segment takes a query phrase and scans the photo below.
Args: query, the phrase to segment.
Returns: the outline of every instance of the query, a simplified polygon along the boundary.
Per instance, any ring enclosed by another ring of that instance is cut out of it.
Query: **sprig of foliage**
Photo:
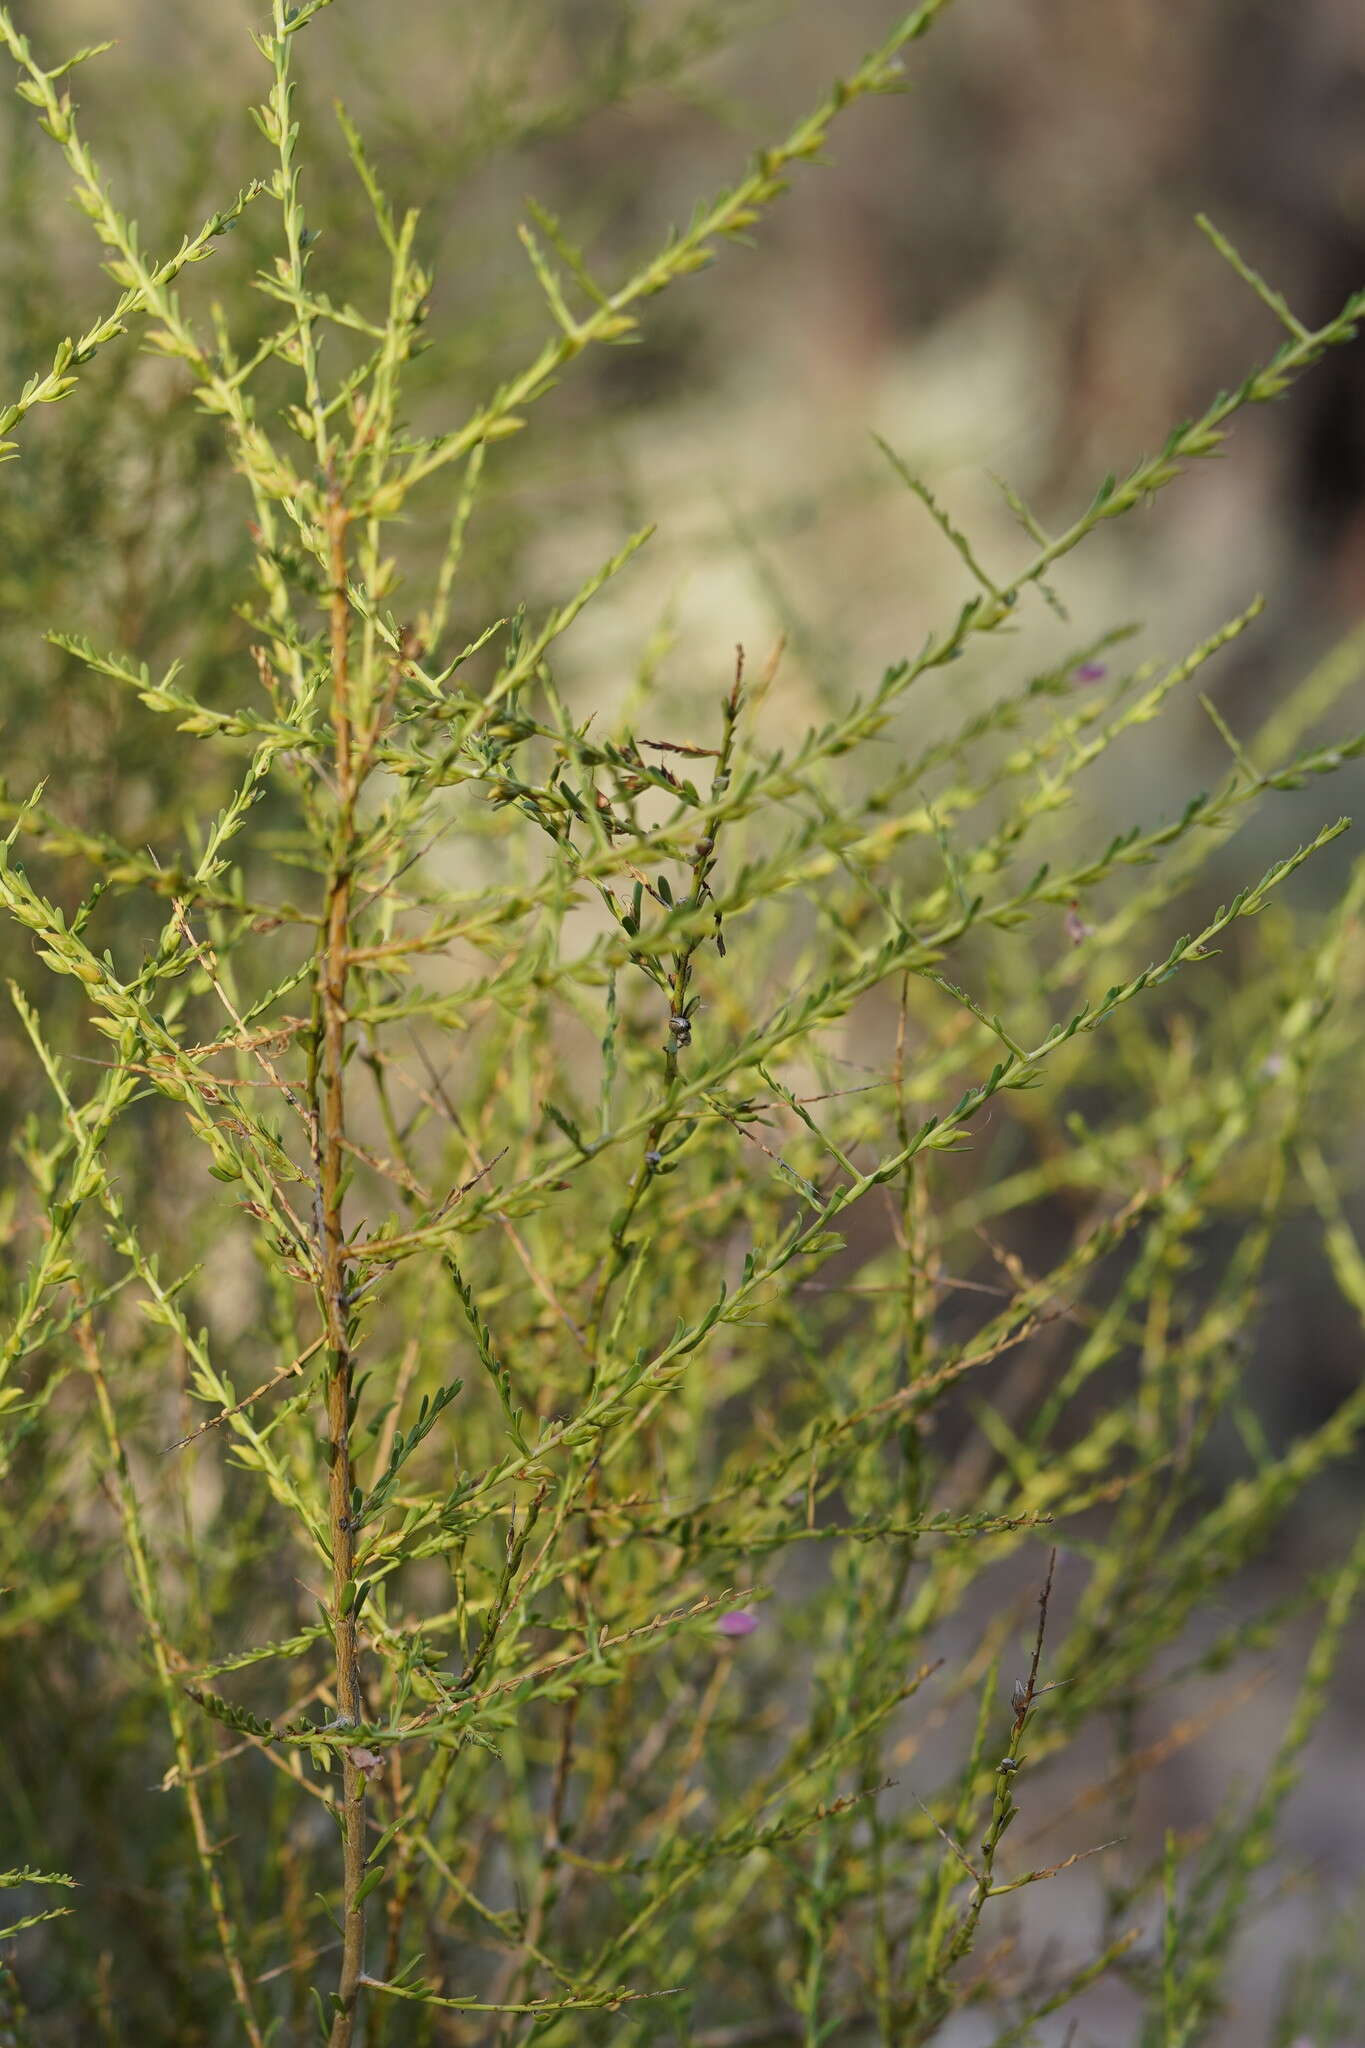
[[[1215,908],[1196,885],[1246,814],[1359,758],[1365,737],[1307,738],[1361,650],[1309,677],[1246,743],[1216,709],[1234,772],[1138,823],[1086,815],[1087,782],[1256,625],[1258,598],[1172,665],[1102,674],[1126,628],[1012,669],[1034,597],[1063,614],[1059,570],[1100,527],[1146,503],[1356,329],[1365,292],[1313,329],[1213,230],[1215,245],[1288,330],[1278,350],[1053,534],[1009,491],[1029,553],[996,569],[897,450],[883,450],[977,586],[927,641],[804,733],[791,729],[780,662],[738,662],[695,720],[656,685],[648,713],[578,700],[561,649],[651,540],[637,529],[536,614],[519,600],[452,630],[471,536],[534,405],[593,348],[635,339],[653,301],[755,230],[860,99],[901,88],[901,59],[946,9],[926,0],[779,141],[614,286],[546,207],[520,235],[553,331],[455,427],[417,382],[433,288],[417,214],[396,208],[352,118],[340,127],[388,277],[354,283],[307,213],[313,128],[294,71],[322,5],[272,3],[255,171],[238,200],[155,263],[89,147],[64,79],[0,13],[0,34],[123,293],[114,311],[30,378],[0,428],[69,395],[137,319],[221,443],[252,537],[250,595],[224,569],[209,588],[224,635],[220,676],[41,617],[33,627],[212,798],[193,830],[161,817],[151,845],[67,815],[62,787],[5,797],[0,902],[52,986],[11,985],[20,1045],[47,1093],[18,1135],[0,1385],[0,1461],[19,1503],[0,1526],[1,1634],[26,1639],[98,1594],[85,1629],[102,1685],[155,1711],[176,1830],[160,1847],[198,1883],[169,1933],[176,2039],[331,2042],[930,2042],[967,2005],[989,1999],[1012,2042],[1113,1974],[1137,1991],[1149,2040],[1204,2039],[1359,1590],[1365,1547],[1275,1611],[1221,1630],[1197,1667],[1216,1672],[1325,1598],[1325,1616],[1279,1750],[1251,1807],[1149,1868],[1097,1835],[1042,1861],[1014,1830],[1043,1824],[1083,1732],[1115,1727],[1119,1761],[1093,1801],[1122,1807],[1145,1764],[1130,1735],[1138,1704],[1164,1710],[1172,1648],[1359,1437],[1361,1392],[1291,1443],[1272,1442],[1246,1393],[1246,1359],[1276,1243],[1309,1214],[1344,1299],[1365,1306],[1365,1270],[1336,1177],[1336,1107],[1358,1079],[1360,862],[1326,911],[1283,907],[1345,818],[1281,834],[1289,850]],[[1095,1947],[1042,1983],[1015,1971],[1003,1903],[1103,1852],[1107,1906]],[[251,231],[276,236],[250,296],[202,310],[178,281],[249,206]],[[49,1537],[62,1487],[98,1468],[128,1589],[112,1608],[95,1550]],[[77,1908],[6,1929],[95,2001],[101,1967]],[[976,643],[1000,665],[999,694],[927,733],[920,709]],[[1008,1681],[1021,1590],[1040,1607],[1027,1675]],[[678,29],[679,49],[709,45],[706,9]],[[36,1795],[19,1820],[36,1856],[45,1831]]]

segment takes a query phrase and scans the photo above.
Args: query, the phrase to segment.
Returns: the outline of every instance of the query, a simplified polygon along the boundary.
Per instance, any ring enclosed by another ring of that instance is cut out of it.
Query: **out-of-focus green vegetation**
[[[6,970],[0,1718],[9,1739],[0,2033],[17,2042],[900,2043],[1094,2034],[1149,2043],[1350,2037],[1347,1918],[1249,2014],[1243,1960],[1365,1571],[1348,1485],[1365,1398],[1355,1382],[1296,1401],[1273,1369],[1277,1272],[1311,1270],[1353,1331],[1365,1305],[1349,1115],[1360,1086],[1361,868],[1332,799],[1365,748],[1342,715],[1365,635],[1289,647],[1312,585],[1297,562],[1255,691],[1217,685],[1266,625],[1240,524],[1219,526],[1211,457],[1254,495],[1261,409],[1289,408],[1354,347],[1361,292],[1310,313],[1211,229],[1223,303],[1265,324],[1175,424],[1076,491],[1091,431],[1046,434],[1019,379],[1022,292],[992,290],[1015,355],[948,300],[951,260],[988,279],[965,199],[1007,141],[999,121],[952,122],[984,71],[970,1],[812,21],[797,7],[508,5],[396,17],[276,0],[269,24],[135,10],[105,53],[98,6],[0,18],[19,92],[6,118],[4,439]],[[1183,656],[1146,659],[1128,622],[1132,589],[1162,632],[1189,628],[1194,602],[1153,540],[1124,555],[1115,536],[1178,518],[1183,492],[1225,541]],[[874,262],[930,137],[941,331],[912,348],[904,278]],[[1170,1773],[1217,1732],[1256,1763],[1205,1823],[1172,1803]],[[795,226],[876,135],[868,228],[825,204],[823,241]],[[964,482],[977,393],[1005,428],[1004,483]],[[1271,1653],[1293,1670],[1255,1744],[1229,1738]],[[1311,1510],[1310,1571],[1273,1567]],[[1349,520],[1320,542],[1349,585]]]

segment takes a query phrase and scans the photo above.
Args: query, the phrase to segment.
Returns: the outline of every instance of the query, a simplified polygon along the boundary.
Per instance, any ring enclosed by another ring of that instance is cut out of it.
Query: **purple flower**
[[[1072,678],[1075,683],[1082,684],[1094,683],[1104,679],[1108,673],[1107,664],[1092,660],[1080,664],[1072,671]]]
[[[740,1639],[749,1636],[758,1626],[758,1615],[750,1608],[741,1608],[722,1615],[716,1625],[718,1634],[733,1639]]]
[[[1074,901],[1068,909],[1065,920],[1065,927],[1067,935],[1073,945],[1078,945],[1093,934],[1093,929],[1080,915],[1078,906]]]

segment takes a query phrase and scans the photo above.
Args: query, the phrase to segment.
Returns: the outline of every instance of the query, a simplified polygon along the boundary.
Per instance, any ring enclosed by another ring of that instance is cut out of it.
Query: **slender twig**
[[[190,1744],[184,1695],[174,1671],[156,1587],[155,1569],[105,1373],[88,1315],[75,1323],[74,1334],[96,1394],[96,1403],[112,1467],[113,1492],[123,1528],[132,1592],[148,1633],[152,1658],[174,1744],[177,1778],[189,1814],[196,1855],[232,1995],[249,2048],[265,2048],[242,1962],[239,1940],[217,1864],[217,1851],[209,1832]]]
[[[353,773],[347,562],[348,511],[335,485],[329,495],[327,531],[330,575],[329,635],[332,677],[332,718],[338,803],[327,889],[327,920],[317,979],[318,1046],[312,1066],[313,1099],[317,1105],[320,1295],[328,1357],[327,1397],[329,1538],[332,1555],[331,1623],[335,1644],[338,1717],[349,1726],[364,1720],[355,1589],[356,1532],[353,1519],[352,1402],[354,1367],[348,1287],[348,1255],[342,1205],[347,1153],[345,1104],[346,1006],[356,789]],[[342,1957],[329,2048],[350,2048],[364,1966],[365,1775],[343,1745],[341,1820],[343,1839]]]
[[[324,1333],[317,1338],[288,1365],[259,1385],[233,1405],[210,1417],[186,1435],[166,1446],[164,1455],[183,1449],[213,1429],[241,1414],[255,1402],[291,1378],[297,1377],[306,1365],[324,1346],[327,1340]]]

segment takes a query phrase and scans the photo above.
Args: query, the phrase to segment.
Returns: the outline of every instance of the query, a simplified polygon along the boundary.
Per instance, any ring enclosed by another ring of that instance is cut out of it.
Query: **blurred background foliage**
[[[861,107],[759,238],[647,310],[639,346],[596,353],[541,408],[535,433],[495,448],[456,595],[455,629],[558,599],[647,517],[661,529],[635,570],[606,591],[562,651],[559,681],[577,710],[621,703],[646,671],[662,679],[676,732],[713,705],[741,642],[756,660],[784,634],[783,682],[766,715],[802,727],[913,647],[965,592],[961,567],[870,441],[875,428],[929,481],[988,562],[1016,560],[1021,539],[990,472],[1001,472],[1051,526],[1273,347],[1273,325],[1193,226],[1203,208],[1311,324],[1365,279],[1365,18],[1356,0],[961,0],[915,56],[910,93]],[[462,417],[544,333],[544,302],[515,236],[529,191],[613,277],[886,27],[879,0],[472,0],[355,8],[339,0],[303,66],[299,111],[310,127],[305,199],[332,296],[367,304],[383,286],[378,247],[329,102],[341,95],[396,203],[422,207],[421,248],[437,279],[412,405],[417,431]],[[41,638],[47,623],[185,670],[186,687],[211,704],[240,698],[249,636],[223,599],[250,604],[250,538],[216,425],[193,410],[183,369],[115,344],[88,369],[79,396],[30,418],[23,461],[0,472],[5,809],[59,768],[62,818],[82,831],[160,847],[221,801],[226,785],[185,784],[186,747],[123,692],[105,691]],[[1357,629],[1321,698],[1335,729],[1358,725],[1365,608],[1365,359],[1360,342],[1333,354],[1287,401],[1239,420],[1228,459],[1189,476],[1158,513],[1102,532],[1065,573],[1065,645],[1124,620],[1141,621],[1140,652],[1181,653],[1264,587],[1272,605],[1206,685],[1235,731],[1257,726],[1286,690]],[[48,1466],[48,1576],[0,1627],[0,1723],[7,1731],[7,1803],[50,1862],[98,1885],[109,1953],[162,1979],[190,2042],[212,1983],[176,1982],[180,1898],[147,1861],[122,1869],[128,1787],[154,1782],[165,1736],[123,1615],[120,1569],[102,1511],[60,1466]],[[266,152],[242,111],[259,89],[249,7],[184,8],[168,0],[20,0],[13,17],[51,56],[114,33],[119,43],[78,79],[88,136],[152,249],[164,250],[258,171]],[[0,349],[5,397],[112,299],[87,227],[28,108],[0,101]],[[1339,1310],[1308,1229],[1273,1260],[1255,1367],[1269,1428],[1286,1436],[1327,1414],[1359,1374],[1358,1326]],[[1227,767],[1225,744],[1191,696],[1104,764],[1089,791],[1090,819],[1168,816]],[[1294,1845],[1341,1891],[1360,1876],[1365,1799],[1353,1761],[1365,1656],[1355,1647],[1299,1806]],[[1200,881],[1209,904],[1358,797],[1355,766],[1341,780],[1268,805]],[[183,283],[187,299],[221,302],[239,342],[274,311],[249,288],[274,226],[248,207],[235,233]],[[1261,1571],[1271,1597],[1338,1550],[1358,1469],[1316,1488]],[[1275,1680],[1262,1697],[1155,1780],[1183,1815],[1277,1719]],[[915,701],[926,734],[1020,679],[999,637]],[[1303,1941],[1322,1909],[1290,1894],[1269,1910],[1248,1984]],[[10,1137],[40,1097],[41,1079],[9,1033],[0,1048],[0,1116]],[[239,1574],[270,1546],[252,1488],[200,1465],[196,1486],[238,1486]],[[148,1195],[173,1242],[187,1190],[158,1167],[151,1110]],[[41,881],[59,901],[78,901],[86,870],[54,842]],[[1349,859],[1349,841],[1297,880],[1298,901],[1326,900]],[[454,507],[440,482],[427,506],[433,562]],[[42,984],[52,1037],[80,990]],[[41,971],[11,943],[4,971],[34,989]],[[226,1331],[235,1316],[230,1258],[214,1308]],[[196,772],[227,776],[227,760],[196,747]],[[1046,1941],[1052,1904],[1043,1887],[1031,1938]],[[1230,935],[1225,972],[1236,986],[1241,940]]]
[[[918,48],[907,95],[863,106],[757,242],[650,306],[639,345],[591,354],[538,411],[535,432],[494,451],[461,571],[454,627],[554,601],[646,518],[660,530],[631,574],[603,592],[561,654],[561,688],[605,710],[629,695],[643,660],[683,708],[711,701],[740,641],[755,659],[786,635],[778,721],[803,725],[913,646],[966,587],[962,570],[871,442],[874,428],[931,484],[988,565],[1017,559],[1020,535],[992,476],[1003,475],[1051,525],[1071,515],[1104,469],[1122,470],[1274,343],[1273,322],[1234,281],[1192,222],[1205,209],[1310,323],[1326,317],[1365,269],[1365,27],[1352,0],[1194,0],[1173,19],[1144,0],[970,0]],[[380,254],[330,103],[343,96],[396,203],[422,207],[421,248],[437,277],[413,416],[418,431],[464,415],[544,332],[543,300],[515,236],[528,193],[558,214],[605,275],[618,274],[885,25],[873,0],[828,9],[769,0],[512,0],[494,10],[471,3],[330,14],[299,85],[311,156],[306,197],[334,295],[364,304],[380,285]],[[151,845],[220,792],[182,787],[183,751],[122,692],[102,691],[40,637],[39,621],[133,651],[154,669],[180,658],[193,693],[219,704],[239,692],[247,638],[221,597],[248,603],[250,539],[214,422],[195,412],[183,370],[116,344],[87,369],[81,397],[30,415],[26,456],[0,489],[0,590],[8,617],[3,776],[11,806],[60,760],[65,819]],[[1154,515],[1102,529],[1065,573],[1075,637],[1129,619],[1143,626],[1136,653],[1179,654],[1264,588],[1268,615],[1218,665],[1209,693],[1243,731],[1365,615],[1365,381],[1359,344],[1333,353],[1285,402],[1239,419],[1229,460],[1199,467]],[[129,0],[112,50],[79,80],[86,130],[153,249],[165,248],[259,169],[249,6],[196,10]],[[109,301],[91,237],[27,108],[4,104],[3,359],[10,388]],[[1092,778],[1094,816],[1136,788],[1167,813],[1224,770],[1226,744],[1191,696]],[[272,317],[249,278],[269,258],[266,210],[252,209],[183,287],[196,304],[221,301],[238,340]],[[915,699],[930,738],[948,706],[991,701],[1009,675],[999,640]],[[111,33],[102,0],[58,0],[14,15],[56,51]],[[1257,812],[1249,833],[1309,832],[1339,800],[1336,786]],[[443,545],[452,492],[437,479],[413,553]],[[1214,861],[1209,897],[1270,855],[1269,839]],[[1317,862],[1303,887],[1329,891],[1350,855]]]
[[[1273,322],[1233,284],[1191,217],[1208,211],[1311,324],[1365,268],[1365,66],[1359,10],[1347,0],[1194,0],[1174,21],[1144,0],[974,0],[918,50],[909,95],[865,107],[758,241],[653,306],[640,343],[576,365],[522,446],[497,451],[462,573],[460,615],[474,621],[557,593],[647,515],[662,529],[636,573],[594,606],[571,661],[596,702],[621,696],[648,641],[679,696],[713,688],[733,649],[788,634],[784,712],[796,719],[900,653],[961,585],[962,569],[908,501],[868,437],[873,427],[931,481],[988,560],[1012,559],[1018,536],[989,472],[1002,472],[1047,522],[1156,442],[1273,340]],[[306,202],[341,293],[362,303],[379,278],[379,252],[329,104],[344,96],[397,203],[421,205],[423,257],[436,271],[422,386],[435,421],[460,415],[543,332],[544,306],[514,233],[528,193],[557,213],[607,274],[615,274],[885,25],[873,0],[827,9],[768,1],[513,0],[494,9],[458,4],[332,15],[299,89],[313,156]],[[249,542],[213,425],[192,410],[183,371],[115,346],[89,371],[85,397],[30,420],[33,457],[4,493],[0,586],[8,609],[66,622],[157,664],[175,654],[212,701],[242,646],[205,591],[245,581]],[[1262,585],[1276,594],[1270,618],[1217,679],[1218,698],[1258,711],[1365,607],[1365,405],[1357,351],[1337,353],[1285,403],[1239,422],[1233,462],[1207,466],[1153,519],[1104,532],[1069,573],[1066,598],[1081,631],[1139,618],[1164,653],[1198,640]],[[243,110],[253,86],[250,8],[185,9],[131,0],[115,25],[120,41],[81,81],[85,126],[154,249],[248,180],[261,154]],[[6,778],[24,793],[59,748],[92,825],[145,836],[180,798],[151,724],[123,702],[99,703],[34,633],[11,635]],[[4,112],[5,367],[12,385],[108,299],[91,239],[24,108]],[[249,207],[234,237],[184,283],[195,304],[221,299],[237,336],[271,315],[248,286],[270,224]],[[1218,766],[1222,742],[1193,703],[1163,725],[1161,776],[1185,784]],[[100,0],[59,0],[15,17],[59,47],[111,32]],[[431,491],[433,552],[450,506]],[[953,691],[994,686],[975,668]]]

